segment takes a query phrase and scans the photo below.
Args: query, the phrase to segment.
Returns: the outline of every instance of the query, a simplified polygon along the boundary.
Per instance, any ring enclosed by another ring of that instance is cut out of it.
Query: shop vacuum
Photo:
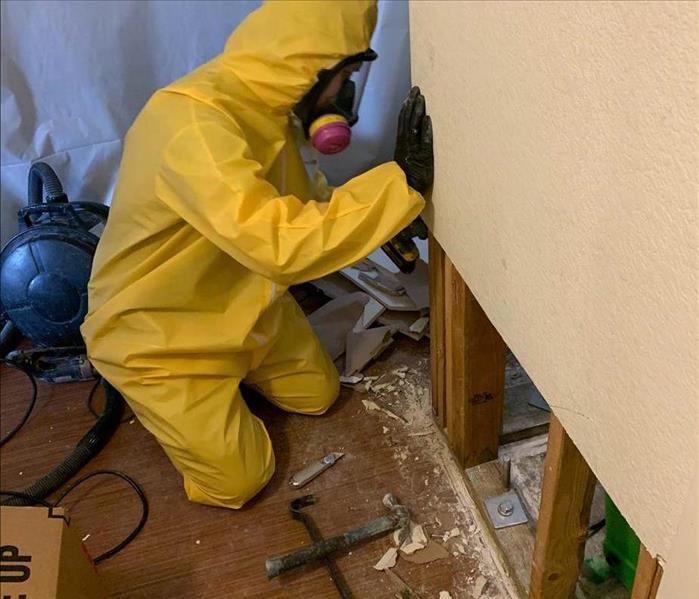
[[[0,336],[0,355],[2,362],[23,372],[31,381],[35,396],[19,425],[2,439],[2,445],[11,438],[27,420],[36,399],[36,379],[51,383],[83,381],[100,378],[88,360],[80,329],[87,311],[87,287],[95,251],[109,212],[108,206],[86,201],[69,201],[54,170],[43,161],[31,165],[28,181],[28,205],[18,211],[19,232],[0,251],[0,314],[2,329]],[[124,411],[124,400],[112,386],[102,379],[106,400],[104,411],[67,457],[50,472],[2,503],[6,505],[25,505],[44,498],[60,487],[92,459],[104,446],[118,427]]]

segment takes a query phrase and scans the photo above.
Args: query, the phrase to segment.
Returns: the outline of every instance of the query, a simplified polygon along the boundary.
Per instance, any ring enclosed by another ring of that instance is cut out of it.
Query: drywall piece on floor
[[[378,319],[379,323],[386,326],[392,326],[396,328],[397,332],[410,338],[419,341],[428,331],[428,327],[421,333],[411,332],[410,327],[421,317],[419,312],[398,312],[388,309]]]
[[[398,550],[394,547],[390,547],[378,561],[373,567],[375,569],[379,571],[384,571],[389,569],[395,566],[397,560],[398,554]]]
[[[316,334],[332,359],[336,360],[345,352],[347,336],[363,314],[365,306],[371,299],[366,293],[356,292],[332,300],[311,314],[308,319]]]
[[[361,373],[356,375],[348,376],[341,375],[339,378],[341,384],[349,385],[353,386],[364,380],[364,377]]]
[[[356,286],[346,278],[337,273],[333,273],[322,278],[310,282],[325,295],[333,299],[358,292]],[[372,297],[365,307],[364,313],[360,321],[358,321],[356,327],[367,329],[387,310],[384,306]]]
[[[395,390],[395,386],[393,384],[389,383],[383,383],[376,385],[372,385],[371,391],[375,393],[380,393],[383,391],[390,392]]]
[[[367,283],[392,296],[401,296],[407,294],[404,287],[394,274],[380,271],[379,269],[370,265],[366,269],[366,262],[362,262],[362,266],[354,265],[353,268],[360,270],[359,279]]]
[[[400,420],[405,422],[405,420],[388,409],[381,406],[370,400],[362,400],[362,403],[367,411],[379,411],[385,414],[391,418],[396,420]]]
[[[400,548],[401,554],[410,555],[425,548],[428,543],[428,540],[423,529],[422,525],[411,522],[410,525],[410,530],[408,536],[401,545]]]
[[[333,299],[343,295],[357,292],[357,287],[348,279],[337,273],[333,273],[321,278],[309,282],[313,285],[329,298]]]
[[[424,548],[408,555],[404,554],[403,553],[402,558],[409,562],[417,564],[426,564],[437,560],[449,558],[451,556],[444,546],[434,541],[430,540]]]
[[[345,277],[361,289],[376,299],[389,310],[402,311],[414,311],[418,309],[414,301],[406,294],[398,296],[381,291],[376,286],[361,279],[360,274],[364,272],[354,267],[349,267],[340,271],[340,274]]]
[[[360,371],[372,360],[379,356],[393,341],[393,334],[395,330],[393,327],[385,326],[361,331],[350,331],[346,336],[346,352],[345,375],[349,376]]]
[[[385,306],[373,298],[370,299],[365,306],[363,313],[353,329],[356,331],[367,329],[373,325],[376,321],[386,310]]]
[[[479,575],[476,580],[474,584],[474,588],[473,597],[477,599],[481,596],[485,587],[487,583],[487,579],[481,575]]]
[[[429,317],[426,316],[418,318],[409,328],[409,331],[417,335],[423,335],[429,325]]]
[[[397,272],[394,276],[404,288],[406,293],[415,303],[417,309],[421,310],[429,307],[429,283],[428,266],[423,260],[417,260],[413,273],[407,273]]]
[[[439,599],[452,599],[452,595],[447,591],[440,591],[439,595]]]
[[[455,527],[443,534],[442,541],[445,543],[449,540],[456,537],[461,535],[461,532],[458,527]]]
[[[379,375],[381,376],[365,376],[364,379],[365,385],[364,387],[366,392],[367,392],[371,391],[374,382],[381,378],[384,375]]]

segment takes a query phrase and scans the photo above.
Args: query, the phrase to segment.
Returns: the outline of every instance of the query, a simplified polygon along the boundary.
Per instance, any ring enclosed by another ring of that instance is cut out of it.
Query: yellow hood
[[[308,1],[274,0],[266,2],[246,18],[230,37],[220,58],[220,64],[231,69],[240,83],[267,107],[276,113],[287,113],[313,86],[321,69],[329,69],[345,58],[367,50],[376,24],[377,8],[375,1],[359,0],[312,0]]]

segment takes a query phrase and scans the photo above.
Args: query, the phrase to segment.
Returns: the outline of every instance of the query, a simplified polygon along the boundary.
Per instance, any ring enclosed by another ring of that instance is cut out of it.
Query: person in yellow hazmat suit
[[[337,370],[287,289],[290,285],[312,280],[352,264],[379,247],[415,219],[425,205],[421,194],[433,178],[431,127],[419,89],[411,92],[401,111],[395,161],[378,166],[331,190],[307,176],[299,151],[299,139],[309,138],[318,149],[332,152],[346,145],[352,120],[349,76],[363,61],[377,58],[369,46],[377,15],[375,1],[269,1],[248,16],[231,35],[221,55],[153,95],[128,132],[110,216],[96,253],[89,288],[89,311],[82,328],[90,360],[101,375],[123,395],[141,422],[155,436],[183,478],[186,495],[194,502],[239,509],[270,480],[275,466],[273,450],[264,424],[250,412],[239,390],[241,383],[254,387],[281,409],[302,414],[323,414],[337,398],[339,386]]]

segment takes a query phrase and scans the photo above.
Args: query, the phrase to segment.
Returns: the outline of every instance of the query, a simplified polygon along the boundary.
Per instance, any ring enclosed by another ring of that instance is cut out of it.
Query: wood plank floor
[[[439,537],[456,525],[461,533],[448,547],[458,555],[426,565],[412,564],[401,558],[394,570],[412,589],[434,598],[444,589],[455,597],[509,597],[476,518],[445,475],[450,459],[440,432],[426,412],[429,360],[427,344],[401,338],[366,374],[388,373],[400,366],[409,366],[405,379],[389,374],[381,380],[396,383],[378,396],[361,389],[343,389],[340,399],[326,416],[319,418],[285,414],[263,401],[251,407],[268,425],[277,456],[277,472],[268,487],[243,510],[231,511],[191,504],[185,499],[180,479],[155,441],[137,421],[123,424],[103,452],[83,472],[109,467],[127,472],[142,484],[151,502],[151,516],[140,536],[120,554],[97,567],[113,597],[153,599],[228,597],[337,597],[336,592],[324,568],[313,566],[268,582],[264,574],[264,558],[284,554],[307,543],[305,528],[288,516],[288,501],[302,493],[288,488],[288,476],[309,461],[335,449],[347,453],[340,462],[302,490],[316,495],[319,503],[309,509],[323,534],[329,537],[382,514],[381,497],[390,490],[413,511],[415,521],[424,523],[428,533]],[[93,421],[84,404],[90,385],[40,385],[39,403],[25,428],[0,452],[1,488],[21,489],[61,460]],[[91,536],[84,542],[93,556],[120,540],[138,519],[139,504],[119,482],[107,480],[86,485],[66,503],[80,529]],[[400,588],[395,579],[371,568],[391,543],[386,537],[368,543],[337,559],[339,566],[356,597],[393,598]],[[23,411],[29,391],[21,376],[2,366],[2,433],[10,429]],[[411,426],[377,412],[367,412],[360,400],[368,398],[406,416]]]

